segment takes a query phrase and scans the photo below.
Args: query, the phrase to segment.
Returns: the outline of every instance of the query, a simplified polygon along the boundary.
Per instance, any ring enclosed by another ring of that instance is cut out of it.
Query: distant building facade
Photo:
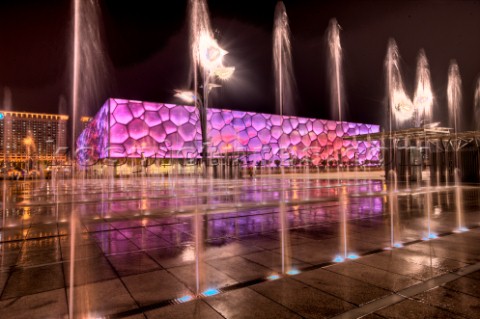
[[[66,160],[67,140],[67,122],[69,117],[67,115],[4,111],[0,111],[0,161],[14,165],[23,166],[30,161],[39,162],[61,162]]]

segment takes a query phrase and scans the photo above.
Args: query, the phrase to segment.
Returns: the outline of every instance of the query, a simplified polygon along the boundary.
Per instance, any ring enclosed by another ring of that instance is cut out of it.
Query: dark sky
[[[403,75],[409,94],[413,94],[416,60],[419,49],[424,48],[430,63],[434,90],[437,100],[436,119],[441,121],[446,112],[447,71],[451,58],[458,61],[463,82],[464,104],[463,117],[471,119],[475,80],[480,73],[480,1],[389,1],[357,0],[353,1],[285,0],[285,4],[289,18],[292,34],[293,65],[298,86],[297,115],[330,119],[327,72],[325,35],[329,20],[335,16],[342,28],[341,39],[344,52],[344,71],[348,110],[345,120],[382,124],[385,115],[383,63],[389,36],[396,39],[402,58]],[[188,87],[189,72],[187,22],[187,0],[162,1],[140,0],[100,0],[102,34],[104,41],[104,56],[109,66],[108,84],[88,109],[93,113],[107,96],[163,102],[180,103],[172,97],[174,89]],[[10,87],[13,98],[13,109],[24,111],[58,112],[60,96],[70,102],[71,44],[71,0],[0,0],[0,87]],[[236,67],[234,78],[212,93],[212,103],[215,107],[274,113],[274,90],[271,46],[275,0],[247,0],[239,1],[215,0],[208,1],[213,27],[221,46],[230,52],[225,63]],[[0,89],[1,105],[4,94]]]

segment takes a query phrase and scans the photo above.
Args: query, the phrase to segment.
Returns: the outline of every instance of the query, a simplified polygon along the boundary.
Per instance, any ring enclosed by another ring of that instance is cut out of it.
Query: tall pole
[[[204,166],[204,176],[207,176],[208,147],[207,130],[207,116],[208,98],[209,90],[208,77],[208,72],[205,68],[203,71],[203,103],[201,103],[200,114],[201,127],[202,135],[202,159]]]

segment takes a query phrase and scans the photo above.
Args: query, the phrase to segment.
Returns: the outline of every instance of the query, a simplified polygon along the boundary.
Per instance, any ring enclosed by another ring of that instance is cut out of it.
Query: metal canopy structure
[[[480,145],[480,131],[467,131],[455,133],[452,128],[442,127],[428,127],[426,128],[412,128],[390,132],[382,132],[352,136],[346,136],[343,138],[347,140],[364,141],[368,141],[379,140],[384,141],[393,140],[397,142],[403,140],[420,140],[431,142],[453,142],[458,141],[459,148],[470,143],[474,142],[478,145]]]
[[[398,175],[398,180],[422,180],[422,171],[429,170],[431,176],[439,176],[444,181],[453,179],[454,168],[460,168],[461,180],[465,182],[480,182],[480,131],[471,131],[455,132],[452,128],[442,127],[431,127],[412,128],[389,132],[383,132],[344,137],[344,139],[356,141],[371,141],[380,140],[383,145],[384,165],[386,173],[394,167]]]

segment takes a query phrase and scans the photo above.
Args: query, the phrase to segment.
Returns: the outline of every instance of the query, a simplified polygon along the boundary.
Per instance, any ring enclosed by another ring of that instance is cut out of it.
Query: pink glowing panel
[[[379,125],[374,125],[303,118],[238,111],[214,109],[209,108],[207,112],[208,141],[212,156],[231,151],[249,151],[248,161],[279,159],[291,155],[301,158],[309,155],[313,163],[319,163],[323,160],[337,159],[341,157],[342,161],[358,159],[380,160],[380,141],[362,142],[343,140],[344,136],[379,132]],[[120,99],[109,99],[82,133],[77,142],[77,147],[85,150],[78,155],[79,159],[88,160],[112,157],[140,157],[141,155],[149,157],[200,157],[202,141],[198,109],[190,106],[124,100]]]
[[[215,129],[220,130],[225,126],[225,123],[221,113],[217,113],[213,114],[210,120],[210,122],[211,126]]]
[[[146,123],[149,127],[153,127],[162,123],[162,120],[159,113],[158,115],[158,112],[152,111],[149,111],[145,112],[145,118],[144,118]]]
[[[191,141],[195,140],[195,137],[197,133],[196,127],[193,124],[187,123],[179,127],[178,131],[182,139],[186,141]]]
[[[133,115],[132,112],[129,107],[125,104],[120,104],[122,105],[117,105],[113,113],[113,115],[117,122],[122,124],[126,124],[130,123],[133,119]]]
[[[132,103],[129,105],[129,109],[130,109],[132,113],[135,118],[139,118],[144,114],[145,110],[143,104],[137,103]]]
[[[189,114],[188,110],[185,107],[181,106],[175,106],[170,112],[170,119],[176,126],[180,126],[188,122],[189,118]]]
[[[111,131],[112,135],[111,136],[110,141],[115,144],[121,144],[125,142],[128,138],[129,136],[128,131],[126,126],[122,124],[116,123],[111,127]]]
[[[128,126],[128,130],[129,136],[137,140],[148,135],[149,133],[149,127],[145,121],[140,119],[135,119],[129,123]],[[113,136],[111,135],[111,140]]]

